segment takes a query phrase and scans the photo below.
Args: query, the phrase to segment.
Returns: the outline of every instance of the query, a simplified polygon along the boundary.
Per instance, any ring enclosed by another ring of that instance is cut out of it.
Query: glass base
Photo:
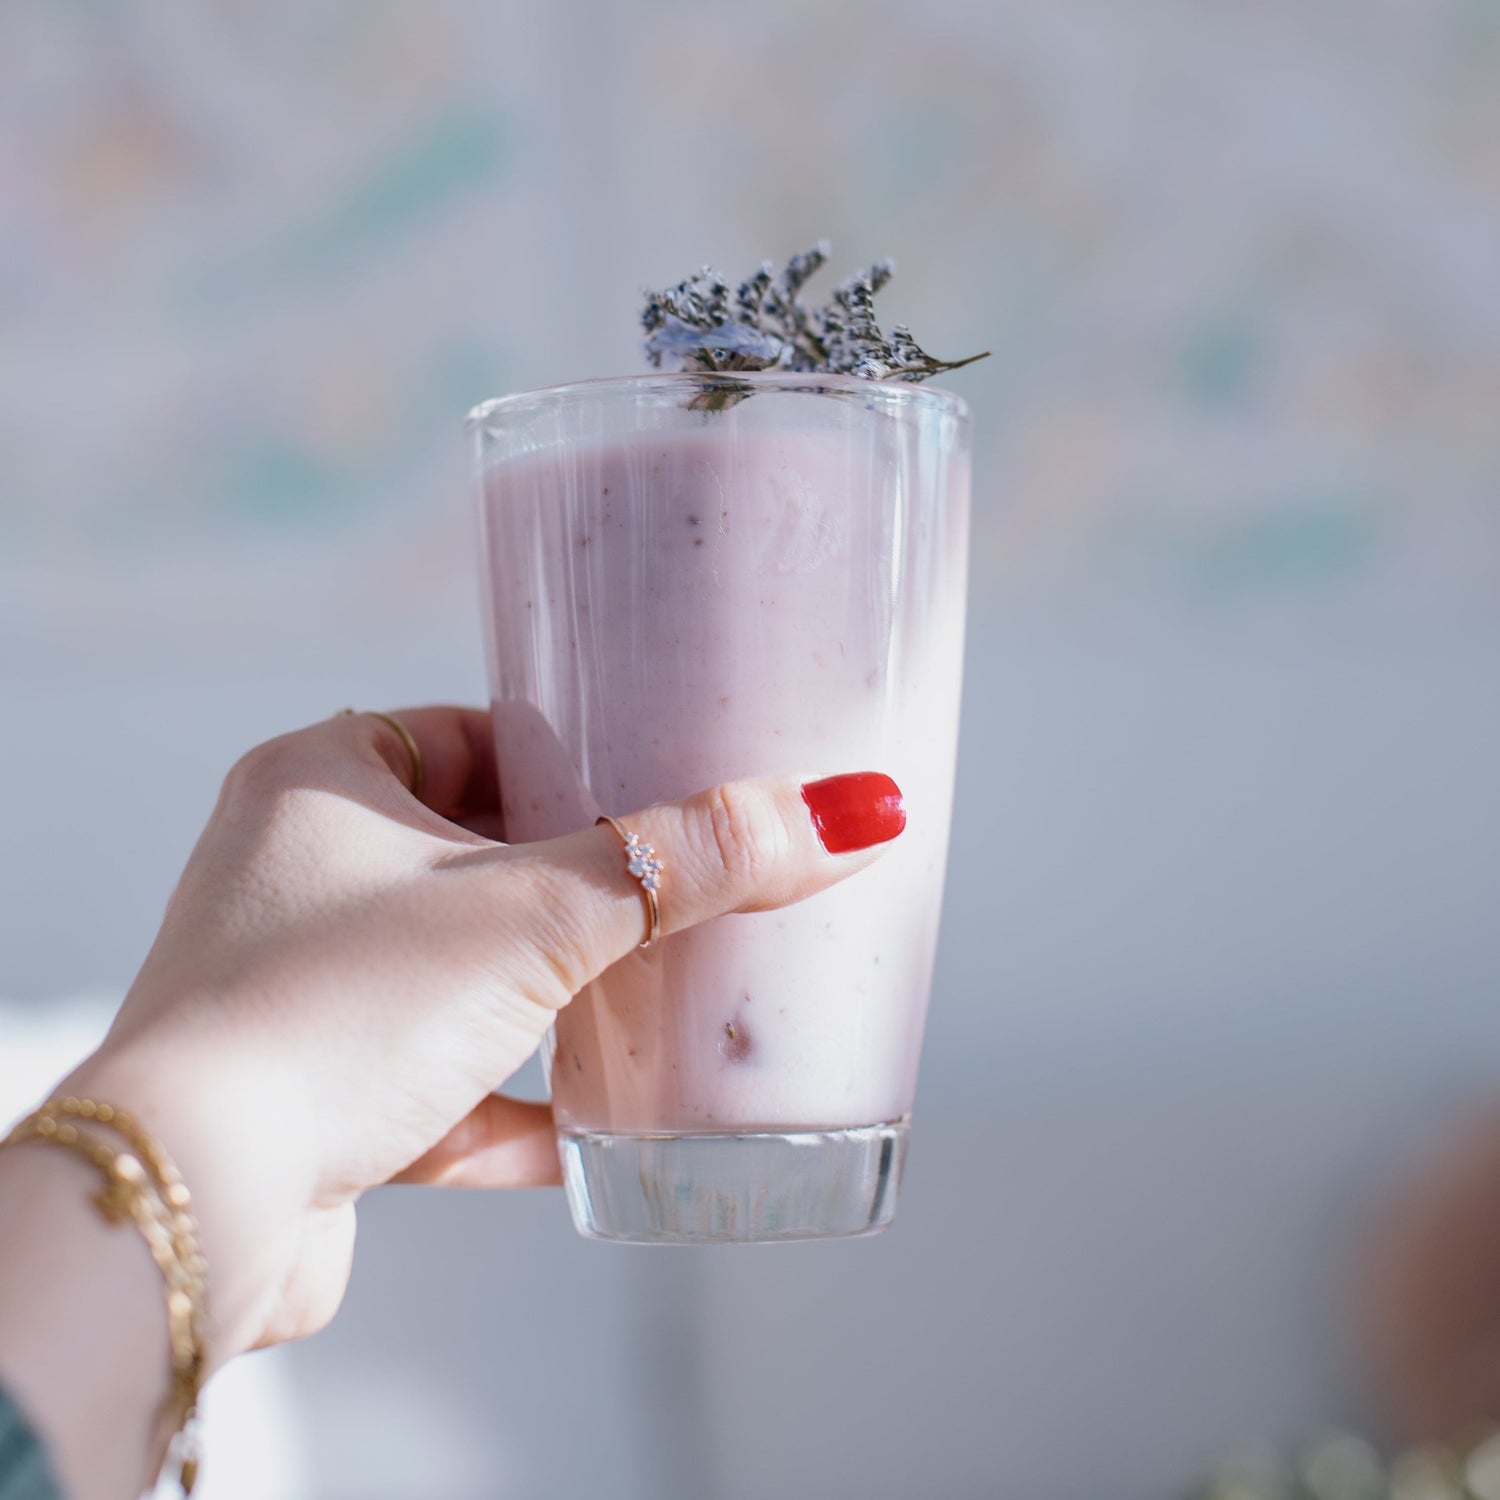
[[[906,1148],[908,1123],[903,1120],[858,1128],[790,1133],[614,1134],[560,1129],[559,1143],[569,1204],[578,1231],[589,1238],[643,1244],[757,1243],[861,1236],[881,1231],[893,1217]]]

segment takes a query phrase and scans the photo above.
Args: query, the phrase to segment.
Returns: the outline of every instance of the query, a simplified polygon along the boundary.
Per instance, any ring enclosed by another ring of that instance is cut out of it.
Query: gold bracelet
[[[36,1112],[41,1115],[64,1115],[97,1122],[124,1138],[148,1171],[170,1216],[175,1251],[182,1267],[202,1278],[206,1272],[206,1261],[199,1242],[196,1222],[193,1216],[191,1195],[175,1165],[160,1146],[129,1113],[93,1099],[64,1096],[50,1101]]]
[[[169,1156],[128,1113],[97,1101],[70,1096],[50,1102],[20,1122],[0,1145],[9,1146],[33,1140],[58,1145],[84,1158],[98,1169],[105,1180],[92,1199],[108,1223],[135,1222],[165,1283],[172,1384],[161,1413],[169,1435],[165,1470],[172,1472],[185,1497],[192,1492],[201,1464],[197,1415],[206,1362],[206,1267],[187,1189]],[[117,1149],[80,1129],[73,1119],[95,1122],[119,1134],[131,1149]]]
[[[173,1448],[182,1449],[187,1445],[189,1424],[193,1425],[194,1452],[175,1456],[192,1463],[192,1479],[202,1461],[196,1450],[196,1411],[206,1357],[206,1259],[201,1248],[189,1190],[168,1154],[129,1113],[104,1102],[64,1095],[49,1102],[38,1112],[44,1115],[64,1115],[99,1123],[124,1138],[150,1174],[167,1215],[178,1272],[168,1276],[169,1322],[172,1315],[170,1300],[185,1293],[188,1304],[184,1339],[171,1331],[176,1409],[170,1412]]]

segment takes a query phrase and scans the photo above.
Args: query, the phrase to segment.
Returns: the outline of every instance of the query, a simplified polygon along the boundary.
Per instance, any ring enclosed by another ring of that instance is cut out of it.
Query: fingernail
[[[894,839],[907,826],[902,791],[890,777],[880,773],[866,772],[839,775],[804,784],[801,794],[810,811],[814,827],[826,851],[835,854],[856,851]]]

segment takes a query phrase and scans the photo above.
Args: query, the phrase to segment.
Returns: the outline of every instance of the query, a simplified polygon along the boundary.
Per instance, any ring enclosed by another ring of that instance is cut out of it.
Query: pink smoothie
[[[724,918],[625,958],[559,1015],[551,1082],[560,1127],[619,1132],[833,1129],[903,1119],[911,1108],[937,935],[959,714],[969,472],[957,444],[914,435],[894,418],[824,423],[801,413],[828,400],[757,395],[727,411],[695,413],[684,427],[564,445],[495,464],[484,477],[483,521],[494,716],[507,838],[540,840],[732,778],[874,769],[892,774],[906,794],[908,829],[873,868],[785,911]],[[665,849],[664,907],[672,902],[672,849]]]

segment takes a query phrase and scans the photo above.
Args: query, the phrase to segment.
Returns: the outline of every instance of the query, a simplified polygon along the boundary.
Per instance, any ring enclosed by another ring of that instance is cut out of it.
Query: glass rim
[[[878,397],[886,405],[941,410],[966,423],[971,413],[964,399],[943,387],[891,380],[877,380],[824,372],[797,372],[779,369],[741,372],[675,371],[592,378],[493,397],[476,405],[464,419],[470,429],[484,429],[498,415],[564,403],[586,397],[635,389],[641,391],[658,390],[665,394],[701,391],[704,387],[745,385],[770,390],[840,391]]]

